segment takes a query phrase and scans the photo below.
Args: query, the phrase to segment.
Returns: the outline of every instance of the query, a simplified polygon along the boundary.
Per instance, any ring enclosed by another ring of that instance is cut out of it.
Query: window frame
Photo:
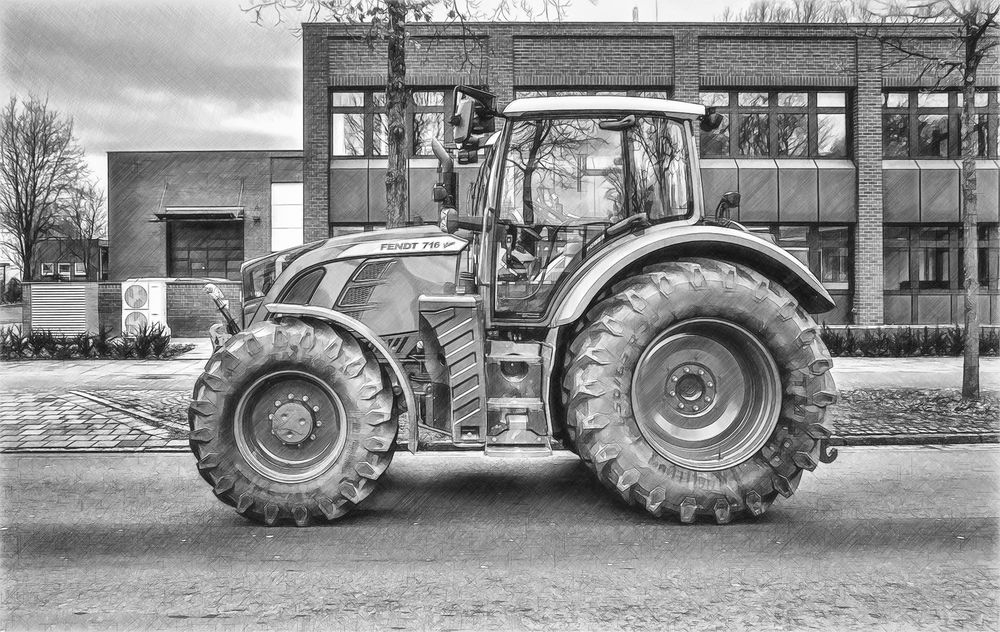
[[[57,274],[59,278],[63,278],[67,279],[71,278],[72,274],[72,264],[69,262],[58,262],[56,265]],[[65,265],[65,273],[63,271]]]
[[[765,230],[773,237],[775,244],[786,250],[789,239],[781,236],[782,229],[805,229],[807,233],[799,240],[804,241],[807,252],[808,268],[826,289],[839,293],[853,294],[855,290],[855,265],[857,225],[852,223],[818,222],[777,223],[773,222],[748,222],[746,227],[757,230]],[[822,282],[823,261],[822,256],[824,244],[829,246],[830,241],[824,240],[823,231],[833,229],[846,230],[847,268],[845,272],[847,281]]]
[[[385,159],[388,153],[380,153],[375,142],[375,125],[378,116],[387,116],[384,89],[374,89],[370,86],[358,87],[344,87],[338,86],[328,91],[328,114],[327,119],[329,128],[328,151],[328,159]],[[429,158],[434,154],[414,154],[414,119],[417,113],[441,113],[445,124],[443,126],[444,135],[443,142],[448,143],[452,141],[452,132],[447,122],[449,114],[453,108],[453,89],[446,86],[414,86],[407,89],[404,123],[404,142],[407,158]],[[361,114],[363,123],[362,150],[360,154],[334,154],[333,149],[333,119],[335,114]],[[419,106],[415,103],[414,93],[441,93],[443,105]],[[362,96],[362,105],[354,106],[334,106],[335,94],[349,94],[359,92]]]
[[[40,264],[40,273],[42,277],[49,276],[53,276],[56,274],[55,269],[55,262],[45,262]]]
[[[916,89],[884,89],[882,101],[882,149],[884,158],[904,160],[950,160],[961,159],[961,122],[962,108],[959,104],[963,93],[956,89],[931,91]],[[918,119],[920,115],[946,115],[948,135],[948,149],[946,156],[934,155],[917,155],[917,144],[919,140]],[[977,94],[987,94],[987,104],[976,108],[977,117],[986,117],[986,145],[984,154],[977,154],[977,159],[997,159],[999,147],[998,133],[1000,126],[1000,91],[994,88],[977,90]],[[906,126],[907,150],[903,155],[886,153],[885,122],[889,115],[903,116]],[[947,106],[920,107],[918,103],[919,95],[942,94],[947,95]],[[907,94],[907,105],[903,107],[889,107],[887,103],[889,94]]]
[[[699,139],[699,150],[703,158],[763,159],[852,160],[853,128],[851,115],[853,95],[850,90],[844,89],[831,90],[795,87],[776,89],[770,88],[754,90],[745,89],[703,87],[699,92],[699,100],[703,102],[701,94],[727,94],[727,105],[712,106],[716,112],[725,116],[728,121],[728,152],[724,154],[704,152],[704,140]],[[783,114],[806,115],[807,137],[806,152],[802,155],[787,155],[779,153],[778,146],[779,137],[777,124],[778,116]],[[740,148],[739,128],[744,116],[751,114],[762,114],[768,116],[768,151],[763,154],[743,154]],[[820,155],[819,150],[819,115],[839,114],[845,118],[844,154]],[[767,95],[767,105],[744,106],[739,104],[740,94],[762,93]],[[800,94],[807,94],[806,105],[783,106],[778,104],[778,96],[782,94]],[[818,106],[818,94],[843,94],[844,106]],[[710,133],[702,132],[702,137]]]
[[[86,267],[85,263],[81,262],[74,262],[73,267],[73,275],[75,276],[86,277],[87,275]]]

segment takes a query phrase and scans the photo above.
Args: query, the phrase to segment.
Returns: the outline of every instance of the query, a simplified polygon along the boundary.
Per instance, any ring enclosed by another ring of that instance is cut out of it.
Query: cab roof
[[[513,117],[536,114],[590,112],[625,113],[637,112],[648,113],[658,113],[685,118],[695,118],[706,114],[704,105],[671,100],[639,97],[615,96],[556,96],[523,98],[512,101],[503,111],[504,116]]]

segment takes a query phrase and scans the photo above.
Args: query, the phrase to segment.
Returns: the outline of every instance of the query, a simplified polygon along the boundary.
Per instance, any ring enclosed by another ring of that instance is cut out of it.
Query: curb
[[[843,437],[836,435],[830,438],[829,445],[835,447],[869,446],[944,445],[992,443],[1000,443],[1000,433],[922,433],[924,434],[860,435]]]

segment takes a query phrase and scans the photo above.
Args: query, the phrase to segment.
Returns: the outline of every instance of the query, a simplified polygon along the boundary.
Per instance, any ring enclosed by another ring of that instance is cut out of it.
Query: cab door
[[[500,188],[494,220],[485,237],[492,240],[492,313],[496,321],[535,321],[544,314],[561,283],[600,241],[606,228],[625,217],[627,212],[627,165],[622,131],[601,129],[597,118],[544,118],[510,121],[500,180]]]

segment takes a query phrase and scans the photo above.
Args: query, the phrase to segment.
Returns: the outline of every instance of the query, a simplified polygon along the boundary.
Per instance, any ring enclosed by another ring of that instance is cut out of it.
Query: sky
[[[295,23],[258,25],[242,8],[239,0],[23,0],[0,3],[0,84],[4,89],[4,103],[13,95],[23,98],[30,94],[48,98],[50,106],[74,119],[75,134],[85,150],[89,167],[103,185],[106,178],[106,151],[241,149],[299,149],[302,145],[302,79],[301,42],[294,34]],[[635,6],[642,21],[713,21],[726,6],[743,7],[749,0],[578,0],[570,7],[570,21],[631,21]]]

